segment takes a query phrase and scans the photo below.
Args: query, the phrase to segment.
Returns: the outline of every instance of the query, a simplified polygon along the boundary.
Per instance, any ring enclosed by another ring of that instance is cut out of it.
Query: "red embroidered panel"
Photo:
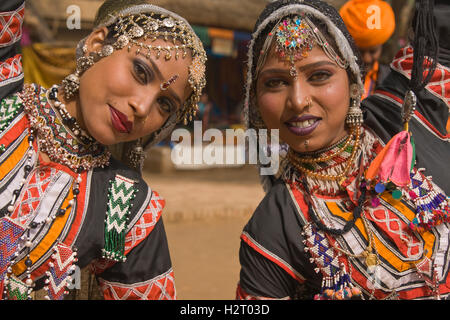
[[[130,285],[106,281],[103,279],[99,278],[101,288],[104,294],[105,300],[172,300],[176,299],[173,270],[171,269],[163,274],[150,280]]]
[[[127,254],[137,245],[141,242],[150,234],[160,217],[165,204],[165,200],[154,190],[151,199],[147,207],[139,220],[127,234],[125,240],[125,254]]]
[[[442,100],[450,107],[450,69],[438,64],[438,65],[430,81],[426,87],[430,92]],[[391,67],[395,70],[403,74],[409,79],[411,78],[412,67],[413,63],[413,51],[412,47],[405,47],[398,52],[391,64]],[[427,69],[425,66],[424,75],[427,73]]]
[[[14,11],[0,13],[0,47],[8,46],[16,42],[21,39],[22,33],[22,27],[24,14],[25,4],[24,4]]]
[[[15,78],[23,73],[22,62],[22,58],[21,54],[18,54],[13,57],[12,57],[1,63],[0,64],[0,82]]]

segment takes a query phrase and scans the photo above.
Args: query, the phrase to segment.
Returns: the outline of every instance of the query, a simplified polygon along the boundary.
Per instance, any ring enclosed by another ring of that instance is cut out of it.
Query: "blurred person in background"
[[[389,72],[389,66],[379,62],[382,52],[383,46],[389,39],[392,35],[395,29],[395,16],[391,7],[387,2],[379,0],[350,0],[342,6],[339,12],[349,32],[353,38],[361,54],[365,68],[365,78],[363,99],[372,94]]]

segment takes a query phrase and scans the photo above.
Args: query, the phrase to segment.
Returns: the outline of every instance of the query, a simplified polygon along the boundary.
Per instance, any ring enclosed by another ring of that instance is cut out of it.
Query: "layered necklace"
[[[360,127],[358,126],[351,129],[349,134],[331,146],[319,151],[304,153],[299,153],[290,148],[287,154],[287,168],[292,168],[285,171],[285,176],[288,180],[301,181],[302,177],[307,177],[308,184],[311,186],[313,192],[333,196],[344,191],[345,188],[344,183],[348,177],[355,174],[354,166],[356,157],[361,149],[361,137]]]
[[[55,85],[47,92],[31,85],[26,85],[21,97],[24,103],[25,110],[30,121],[31,128],[36,132],[39,148],[39,150],[48,155],[50,160],[64,165],[77,173],[89,170],[96,167],[103,167],[109,164],[110,154],[106,147],[97,142],[77,124],[75,118],[71,117],[67,111],[64,104],[59,101],[57,93],[59,88]]]
[[[30,259],[30,253],[33,246],[30,230],[38,228],[44,224],[51,225],[55,218],[77,209],[77,197],[80,192],[79,188],[82,181],[82,173],[97,167],[103,167],[109,164],[110,154],[108,150],[85,132],[80,127],[67,111],[57,96],[58,87],[54,86],[48,91],[36,85],[25,85],[23,90],[19,95],[30,123],[30,133],[28,137],[28,143],[27,158],[24,169],[24,176],[17,190],[13,191],[12,198],[7,208],[9,218],[14,214],[17,218],[5,220],[9,228],[16,230],[17,239],[11,239],[14,246],[15,253],[8,257],[4,264],[6,271],[4,277],[6,285],[3,296],[7,297],[7,287],[13,292],[20,292],[11,288],[21,287],[22,298],[31,299],[34,283],[31,277],[31,268],[34,262]],[[65,207],[61,206],[54,214],[50,215],[44,220],[38,223],[34,222],[32,218],[22,217],[20,212],[15,213],[19,196],[33,169],[39,166],[39,152],[45,153],[51,161],[64,165],[78,175],[73,179],[72,186],[73,199],[67,202]],[[23,283],[13,275],[13,267],[24,253],[25,255],[26,279]],[[72,258],[76,262],[76,252]],[[19,252],[25,250],[23,254]]]

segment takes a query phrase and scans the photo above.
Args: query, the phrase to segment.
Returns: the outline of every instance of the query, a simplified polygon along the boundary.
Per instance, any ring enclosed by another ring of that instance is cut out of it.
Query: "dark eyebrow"
[[[167,81],[162,74],[160,70],[156,64],[151,57],[146,56],[140,53],[142,55],[150,62],[153,69],[155,70],[156,74],[160,81],[164,82]],[[181,98],[175,93],[173,89],[169,87],[167,90],[167,91],[172,98],[176,101],[179,107],[181,107],[182,103]]]
[[[302,72],[319,67],[326,65],[337,66],[336,64],[332,62],[327,60],[322,60],[324,61],[320,61],[301,66],[299,69],[300,72]],[[290,70],[289,68],[284,69],[280,68],[271,68],[264,70],[260,73],[259,77],[260,76],[266,73],[285,73],[289,74]]]

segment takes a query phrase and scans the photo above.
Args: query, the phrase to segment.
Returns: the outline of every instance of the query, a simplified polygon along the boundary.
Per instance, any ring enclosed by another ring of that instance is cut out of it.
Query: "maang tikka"
[[[307,24],[305,19],[298,16],[290,19],[285,19],[280,23],[278,24],[276,32],[276,51],[281,59],[291,64],[290,74],[293,78],[297,77],[297,71],[295,67],[295,62],[303,58],[308,56],[308,52],[312,50],[314,45],[315,40],[311,30]]]
[[[348,62],[340,58],[340,57],[329,44],[318,28],[311,21],[304,12],[299,14],[293,17],[286,17],[280,20],[269,33],[263,46],[256,70],[259,71],[264,63],[273,39],[275,40],[275,51],[281,60],[290,63],[290,75],[295,78],[298,74],[295,65],[296,62],[307,57],[309,53],[317,43],[331,60],[335,61],[338,66],[345,69],[348,67]]]

